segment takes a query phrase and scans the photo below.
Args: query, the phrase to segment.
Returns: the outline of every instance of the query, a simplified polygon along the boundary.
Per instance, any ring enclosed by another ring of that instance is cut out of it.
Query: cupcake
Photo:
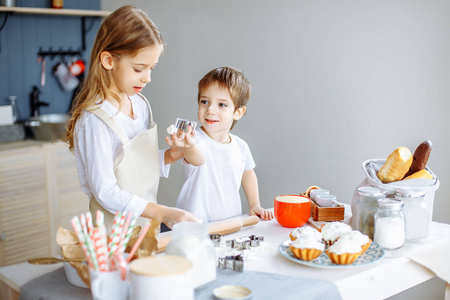
[[[290,234],[289,235],[291,240],[294,241],[299,238],[304,236],[308,236],[310,235],[316,239],[317,241],[321,242],[323,238],[322,237],[321,233],[317,230],[309,226],[302,226],[304,227],[299,227],[290,232]]]
[[[325,224],[321,229],[321,233],[326,243],[330,246],[337,241],[340,237],[341,236],[352,231],[352,228],[348,225],[344,223],[340,222],[332,222]]]
[[[340,239],[331,246],[326,250],[326,253],[330,259],[334,264],[345,265],[351,264],[363,253],[361,246],[353,240],[349,239],[344,239],[342,240]]]
[[[320,256],[320,254],[324,251],[325,247],[323,243],[318,241],[311,235],[306,235],[308,236],[303,236],[290,243],[289,248],[297,258],[308,261],[312,260]]]
[[[367,236],[356,230],[354,230],[350,232],[343,235],[338,239],[341,240],[351,240],[355,242],[356,244],[360,245],[363,251],[363,253],[367,250],[372,242],[372,240]]]

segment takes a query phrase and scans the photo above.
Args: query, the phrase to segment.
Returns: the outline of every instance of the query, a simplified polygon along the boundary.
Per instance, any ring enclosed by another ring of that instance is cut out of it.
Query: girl
[[[198,221],[194,215],[176,208],[171,208],[155,203],[160,174],[166,177],[170,168],[164,164],[169,164],[183,157],[183,150],[174,143],[168,151],[158,151],[157,127],[153,120],[150,106],[146,98],[139,93],[151,80],[151,72],[156,65],[163,50],[163,41],[157,28],[144,12],[134,6],[123,6],[115,11],[102,22],[92,49],[87,78],[75,100],[71,118],[67,125],[67,130],[63,139],[75,153],[81,189],[90,197],[90,209],[95,219],[97,209],[105,212],[105,224],[110,230],[116,210],[125,213],[130,211],[143,217],[158,220],[170,227],[176,223],[186,221]],[[142,225],[148,220],[139,218],[138,223]]]

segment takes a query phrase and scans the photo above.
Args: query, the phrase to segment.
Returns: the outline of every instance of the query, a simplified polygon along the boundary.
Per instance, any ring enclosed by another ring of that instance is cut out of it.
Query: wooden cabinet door
[[[49,255],[51,246],[49,231],[49,219],[51,219],[49,212],[47,188],[46,163],[44,153],[39,145],[0,151],[0,267],[25,261],[30,258]]]

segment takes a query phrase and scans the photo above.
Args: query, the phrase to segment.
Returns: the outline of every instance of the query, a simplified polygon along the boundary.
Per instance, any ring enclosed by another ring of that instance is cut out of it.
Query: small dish
[[[334,207],[338,205],[336,196],[332,195],[322,194],[316,195],[315,200],[315,201],[319,206],[324,207]]]
[[[74,268],[68,263],[64,262],[63,264],[66,277],[69,283],[78,287],[85,288],[89,288],[80,277],[77,272],[75,268]]]
[[[251,290],[245,287],[241,286],[228,285],[224,285],[213,290],[214,299],[219,300],[235,299],[240,300],[244,300],[252,298],[252,294]]]

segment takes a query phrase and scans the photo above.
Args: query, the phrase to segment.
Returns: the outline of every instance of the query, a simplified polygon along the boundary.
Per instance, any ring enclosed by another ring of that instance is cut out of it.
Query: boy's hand
[[[262,219],[266,221],[273,219],[274,216],[272,211],[264,209],[260,206],[259,205],[255,205],[249,209],[249,215],[256,215],[260,217]]]

